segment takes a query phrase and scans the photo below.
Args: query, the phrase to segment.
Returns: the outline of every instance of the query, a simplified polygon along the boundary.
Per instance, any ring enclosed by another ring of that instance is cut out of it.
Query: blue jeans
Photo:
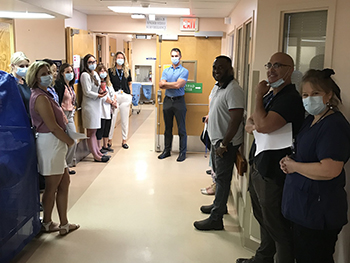
[[[223,153],[223,157],[219,157],[216,153],[216,149],[219,147],[220,141],[215,144],[217,145],[212,145],[211,153],[212,163],[212,168],[216,175],[216,187],[215,198],[213,203],[214,207],[211,211],[210,218],[214,220],[222,219],[225,212],[231,184],[233,170],[236,159],[236,154],[238,149],[240,145],[233,146],[231,142],[227,147],[227,152]]]
[[[187,112],[184,96],[172,98],[165,96],[163,103],[163,111],[165,126],[165,134],[164,132],[165,140],[165,147],[164,151],[170,152],[172,148],[172,144],[173,136],[172,132],[173,128],[173,123],[174,115],[176,120],[178,128],[178,134],[180,138],[180,145],[179,149],[180,153],[186,153],[187,149],[187,137],[185,120],[186,116],[186,110]]]

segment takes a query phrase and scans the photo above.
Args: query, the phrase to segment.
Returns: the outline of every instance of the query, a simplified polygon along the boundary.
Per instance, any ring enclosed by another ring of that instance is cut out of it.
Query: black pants
[[[111,126],[111,119],[101,119],[101,128],[99,129],[97,129],[96,134],[97,140],[101,140],[103,138],[108,138]]]
[[[328,230],[316,230],[310,229],[293,223],[293,237],[296,261],[298,263],[334,263],[333,255],[335,250],[335,245],[339,234],[342,229]]]
[[[187,137],[185,120],[186,116],[186,110],[187,112],[185,101],[183,96],[172,98],[165,96],[163,103],[163,111],[165,126],[165,134],[164,132],[165,140],[165,149],[163,150],[170,152],[172,148],[172,144],[173,136],[172,131],[173,127],[173,123],[174,115],[176,120],[178,128],[178,134],[180,138],[180,148],[179,146],[180,153],[186,153],[187,149]]]
[[[251,198],[254,215],[260,225],[261,242],[255,256],[258,263],[273,263],[275,253],[276,255],[276,263],[294,263],[293,247],[291,226],[290,222],[283,217],[281,210],[282,195],[283,191],[283,186],[278,185],[274,180],[267,178],[263,178],[256,169],[254,163],[251,167],[249,182],[249,190]]]
[[[215,173],[216,177],[216,187],[215,198],[213,203],[215,207],[212,209],[210,217],[214,220],[222,219],[223,216],[226,209],[227,202],[230,190],[231,183],[233,170],[236,158],[237,151],[240,145],[233,146],[231,142],[227,147],[227,152],[223,153],[223,157],[219,157],[216,153],[216,148],[219,147],[220,142],[217,142],[215,146],[212,145],[211,148],[212,168]]]

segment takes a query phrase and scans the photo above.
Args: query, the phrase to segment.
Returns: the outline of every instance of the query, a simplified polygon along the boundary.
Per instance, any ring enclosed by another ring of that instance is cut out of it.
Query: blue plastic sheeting
[[[143,93],[146,99],[149,100],[151,99],[152,91],[152,85],[142,85],[142,87]]]
[[[132,102],[133,106],[137,106],[139,102],[140,98],[140,94],[141,84],[139,83],[132,83],[132,95],[133,93]]]
[[[30,126],[29,120],[14,77],[0,70],[0,262],[8,262],[40,231],[39,208],[39,191],[38,182],[37,161],[34,136]]]

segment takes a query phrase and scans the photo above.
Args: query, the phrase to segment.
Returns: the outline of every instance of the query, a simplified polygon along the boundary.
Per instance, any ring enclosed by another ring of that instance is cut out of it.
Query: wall
[[[95,32],[104,32],[133,33],[166,34],[191,35],[195,32],[184,32],[180,31],[180,18],[167,18],[167,31],[159,30],[150,30],[146,29],[146,20],[141,20],[133,19],[129,16],[110,16],[88,15],[88,29]],[[199,31],[225,31],[224,19],[220,18],[199,18]]]
[[[65,45],[65,34],[64,19],[54,19],[38,20],[40,19],[27,20],[15,19],[15,51],[23,51],[32,62],[37,59],[50,58],[56,60],[65,60],[66,56]]]
[[[87,30],[87,15],[76,10],[73,10],[73,17],[71,18],[65,19],[65,27],[71,27],[80,29],[85,30]]]

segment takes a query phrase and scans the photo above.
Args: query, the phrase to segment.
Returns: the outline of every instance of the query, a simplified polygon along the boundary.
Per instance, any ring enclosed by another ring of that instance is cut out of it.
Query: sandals
[[[57,224],[59,223],[55,223],[51,221],[47,223],[42,222],[42,232],[48,233],[55,232],[59,231],[60,229],[59,225]]]
[[[59,228],[59,232],[61,236],[67,235],[67,234],[76,230],[80,228],[80,225],[76,224],[72,224],[68,223],[65,225],[61,225]]]

